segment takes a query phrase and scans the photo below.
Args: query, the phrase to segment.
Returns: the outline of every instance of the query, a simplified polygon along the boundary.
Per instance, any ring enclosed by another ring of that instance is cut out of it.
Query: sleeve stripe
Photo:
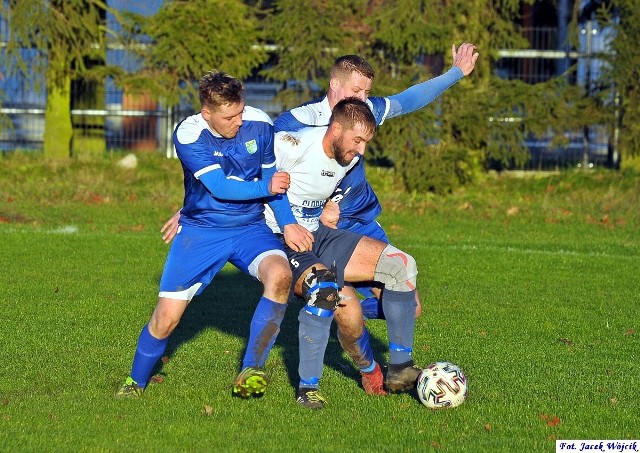
[[[216,165],[211,165],[203,168],[195,173],[194,172],[194,177],[198,179],[200,178],[200,176],[211,171],[222,168],[219,164],[214,164]]]
[[[270,164],[265,164],[267,163],[262,164],[262,168],[271,168],[275,166],[276,164],[275,160],[274,162]]]

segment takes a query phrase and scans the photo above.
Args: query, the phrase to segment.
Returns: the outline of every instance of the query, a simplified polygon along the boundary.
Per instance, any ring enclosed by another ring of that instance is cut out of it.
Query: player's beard
[[[349,151],[348,153],[340,144],[334,142],[332,146],[333,148],[334,158],[341,166],[346,167],[352,162],[354,157],[348,158]]]

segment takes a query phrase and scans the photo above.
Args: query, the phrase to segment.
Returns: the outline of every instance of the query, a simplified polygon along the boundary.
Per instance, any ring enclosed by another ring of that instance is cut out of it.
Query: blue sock
[[[266,361],[269,353],[273,346],[280,329],[281,322],[284,317],[287,305],[275,302],[265,297],[261,297],[255,310],[250,327],[250,332],[242,367],[264,367]]]
[[[350,357],[358,369],[362,372],[371,372],[375,367],[375,363],[370,343],[370,334],[365,326],[361,335],[353,341],[343,335],[339,329],[338,332],[338,338],[344,350]]]
[[[298,319],[299,321],[299,337],[300,359],[298,372],[300,377],[300,387],[309,387],[318,388],[323,369],[324,356],[328,342],[331,323],[333,319],[333,315],[329,316],[319,316],[306,312],[306,306],[301,309]]]
[[[131,373],[131,377],[140,387],[146,387],[149,378],[154,366],[161,357],[165,350],[168,342],[168,338],[162,339],[157,339],[151,335],[148,328],[148,324],[146,324],[141,331],[133,361]]]
[[[364,317],[367,319],[385,319],[385,317],[382,309],[382,305],[378,298],[371,296],[361,301],[362,308]]]
[[[389,341],[389,348],[390,352],[389,359],[389,364],[397,364],[407,362],[412,360],[412,349],[414,336],[415,320],[415,309],[416,305],[415,294],[415,290],[404,292],[390,290],[385,288],[382,297],[382,303],[384,312],[386,316]]]

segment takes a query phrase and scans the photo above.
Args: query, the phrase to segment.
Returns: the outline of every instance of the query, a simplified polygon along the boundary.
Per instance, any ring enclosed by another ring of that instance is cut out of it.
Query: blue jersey
[[[273,148],[273,126],[267,113],[246,105],[242,117],[243,122],[236,136],[228,139],[220,136],[210,128],[200,113],[190,116],[179,123],[174,132],[173,139],[184,173],[184,186],[185,190],[184,205],[181,211],[181,223],[196,226],[231,227],[249,224],[264,219],[264,199],[260,198],[245,200],[223,199],[213,195],[199,179],[210,172],[219,172],[224,178],[238,182],[261,180],[265,169],[275,170],[275,156]]]
[[[382,210],[380,203],[372,188],[366,180],[364,164],[364,160],[360,159],[357,165],[350,170],[338,186],[331,199],[339,203],[340,207],[340,219],[337,226],[341,228],[348,228],[355,223],[366,224],[374,222]],[[367,102],[374,115],[377,125],[381,125],[386,119],[412,112],[427,105],[464,76],[461,69],[454,66],[443,75],[415,85],[400,93],[387,97],[368,97]],[[327,126],[331,115],[331,110],[328,98],[324,98],[306,103],[282,114],[275,120],[274,125],[276,132],[283,131],[293,132],[308,126]]]

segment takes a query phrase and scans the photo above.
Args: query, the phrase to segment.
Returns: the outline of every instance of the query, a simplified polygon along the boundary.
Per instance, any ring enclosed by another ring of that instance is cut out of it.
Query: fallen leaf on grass
[[[508,217],[509,216],[513,216],[519,213],[519,208],[515,206],[513,206],[508,209],[506,213]]]
[[[569,346],[573,346],[574,344],[575,343],[571,340],[567,338],[560,338],[558,341],[564,344]]]
[[[208,405],[205,405],[202,411],[202,415],[203,414],[207,416],[211,416],[213,414],[213,410],[212,406]]]
[[[169,363],[170,359],[168,356],[163,356],[161,357],[161,361],[164,365],[165,364]]]
[[[471,210],[473,209],[473,205],[469,202],[465,202],[458,206],[458,210]]]
[[[624,335],[627,336],[635,335],[636,333],[636,329],[632,328],[630,328],[625,331]]]
[[[554,427],[561,424],[561,420],[556,416],[554,415],[540,414],[540,419],[546,422],[547,426],[552,427]]]
[[[547,422],[547,425],[551,427],[554,427],[561,424],[561,420],[556,416],[555,415],[552,419]]]
[[[155,375],[150,378],[150,382],[153,383],[159,384],[164,382],[164,377],[160,375]]]
[[[488,423],[484,425],[484,428],[486,432],[490,432],[492,428],[491,424]]]
[[[609,400],[611,405],[615,406],[616,405],[618,404],[618,399],[615,397],[611,397]]]
[[[94,192],[89,192],[82,195],[82,201],[86,204],[101,204],[108,203],[109,201],[108,197],[105,197],[99,194],[93,193]]]

